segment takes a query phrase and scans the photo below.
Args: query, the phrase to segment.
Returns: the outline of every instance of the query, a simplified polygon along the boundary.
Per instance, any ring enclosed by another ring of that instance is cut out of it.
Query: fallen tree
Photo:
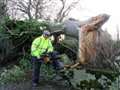
[[[115,58],[111,60],[111,56],[113,55],[113,52],[115,52],[113,44],[114,44],[113,40],[111,38],[110,34],[108,32],[101,29],[102,25],[109,19],[109,15],[105,14],[101,14],[96,16],[95,16],[83,22],[79,22],[79,21],[72,19],[68,19],[70,20],[65,21],[64,26],[64,31],[66,35],[66,39],[63,42],[63,44],[67,45],[73,52],[76,51],[78,55],[78,57],[76,61],[77,63],[73,65],[72,64],[72,68],[77,66],[82,65],[89,67],[99,68],[103,69],[104,68],[110,69],[112,68],[113,70],[115,63],[114,65]],[[78,34],[79,32],[79,36]]]

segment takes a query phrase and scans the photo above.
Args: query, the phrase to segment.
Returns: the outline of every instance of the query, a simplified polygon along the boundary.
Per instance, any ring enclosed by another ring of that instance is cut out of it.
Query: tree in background
[[[15,18],[21,18],[34,19],[38,19],[51,20],[59,22],[63,21],[64,18],[67,17],[71,10],[76,7],[77,3],[78,5],[80,0],[70,0],[72,1],[64,0],[9,0],[8,4],[9,12],[8,12],[10,16],[14,17],[13,18],[17,17]]]
[[[59,0],[61,3],[61,7],[58,12],[55,20],[58,22],[64,21],[62,20],[67,17],[71,10],[76,7],[77,3],[78,4],[80,0],[77,0],[71,1],[71,3],[66,2],[69,0]],[[68,5],[67,6],[67,4],[68,4]]]
[[[4,16],[6,16],[7,9],[6,4],[7,0],[0,0],[0,24],[3,20]]]

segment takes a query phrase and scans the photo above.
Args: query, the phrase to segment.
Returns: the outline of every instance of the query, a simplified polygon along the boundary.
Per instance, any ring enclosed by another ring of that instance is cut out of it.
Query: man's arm
[[[32,56],[36,56],[37,58],[41,57],[39,55],[39,48],[40,42],[40,38],[36,38],[32,43],[31,50],[31,54]]]

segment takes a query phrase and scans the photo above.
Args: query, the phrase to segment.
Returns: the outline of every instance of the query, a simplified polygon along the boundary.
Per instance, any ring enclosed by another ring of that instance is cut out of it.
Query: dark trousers
[[[32,57],[32,64],[33,68],[32,79],[33,83],[38,83],[39,81],[40,69],[41,65],[43,62],[42,58],[40,59],[35,58],[37,57]],[[58,70],[64,67],[63,63],[58,60],[54,60],[54,57],[56,57],[56,53],[51,54],[53,55],[52,58],[53,56],[52,65],[55,70]]]
[[[39,79],[39,76],[41,63],[36,57],[32,57],[32,70],[33,68],[32,73],[32,81],[36,83],[38,83]]]

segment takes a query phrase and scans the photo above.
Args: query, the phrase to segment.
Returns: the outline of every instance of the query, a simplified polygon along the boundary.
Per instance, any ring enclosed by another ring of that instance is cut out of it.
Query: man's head
[[[50,32],[46,30],[44,32],[43,30],[43,35],[46,39],[47,38],[50,36]]]

